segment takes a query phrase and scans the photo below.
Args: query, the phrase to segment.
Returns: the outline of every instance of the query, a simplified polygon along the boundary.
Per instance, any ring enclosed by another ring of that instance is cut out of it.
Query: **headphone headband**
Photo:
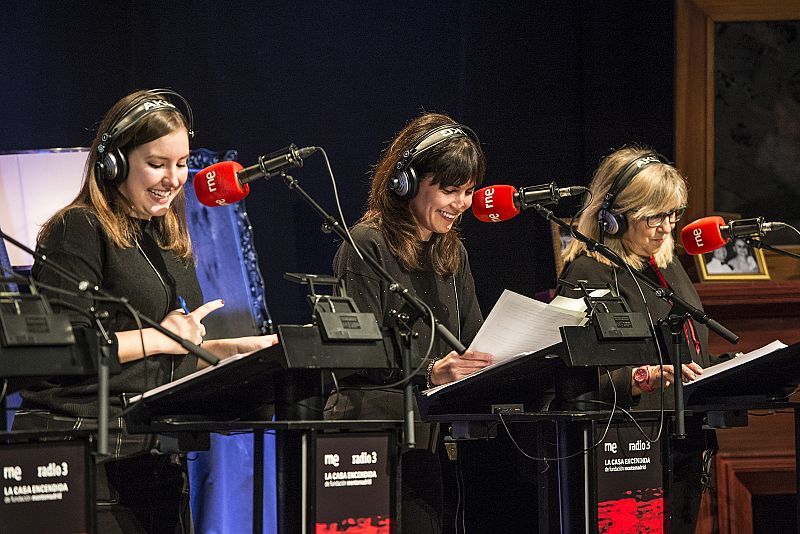
[[[439,126],[429,131],[421,138],[409,149],[405,150],[402,157],[397,163],[397,172],[399,173],[404,171],[422,154],[443,142],[453,138],[463,137],[467,137],[471,139],[480,147],[480,143],[474,131],[468,127],[457,123],[452,123]]]
[[[188,124],[188,135],[190,139],[194,136],[193,125],[193,114],[187,100],[181,94],[169,89],[153,89],[144,91],[130,102],[110,125],[107,131],[101,135],[97,148],[98,156],[96,164],[96,171],[99,177],[117,184],[127,179],[128,167],[126,156],[117,144],[121,135],[152,113],[166,109],[173,110],[180,114],[178,108],[164,97],[171,96],[181,101],[186,109],[186,115],[183,115]]]
[[[442,143],[449,140],[462,137],[471,139],[480,150],[480,142],[474,131],[468,127],[457,123],[449,123],[434,128],[426,133],[414,143],[412,147],[404,151],[401,158],[397,162],[394,176],[389,180],[388,188],[405,200],[410,200],[416,195],[419,185],[420,176],[412,165],[421,155]]]
[[[101,136],[97,150],[101,156],[107,151],[108,147],[113,145],[120,136],[148,115],[166,108],[170,108],[180,113],[176,106],[164,98],[156,98],[160,96],[173,96],[182,102],[186,110],[186,117],[189,128],[188,132],[190,139],[194,136],[193,125],[193,116],[191,108],[186,99],[178,93],[169,89],[152,89],[145,92],[129,104],[119,116]]]
[[[607,209],[611,210],[618,195],[642,169],[652,164],[666,162],[662,156],[654,152],[648,152],[648,153],[629,162],[617,175],[609,190],[605,195],[604,200],[608,205]]]
[[[630,161],[616,174],[611,186],[605,196],[598,214],[598,219],[601,244],[606,234],[618,237],[627,230],[627,221],[624,214],[616,214],[612,211],[618,196],[641,170],[650,165],[658,163],[667,163],[667,159],[652,150]]]

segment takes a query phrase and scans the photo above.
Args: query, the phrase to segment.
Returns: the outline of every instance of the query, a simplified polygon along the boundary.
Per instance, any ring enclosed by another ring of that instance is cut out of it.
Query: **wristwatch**
[[[642,392],[649,393],[654,391],[655,389],[650,383],[650,379],[651,375],[649,366],[641,366],[634,371],[633,379],[637,386]]]

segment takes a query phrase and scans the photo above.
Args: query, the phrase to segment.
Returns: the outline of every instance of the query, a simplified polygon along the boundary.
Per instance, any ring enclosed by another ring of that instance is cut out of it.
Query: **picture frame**
[[[695,220],[719,210],[715,202],[715,168],[717,131],[715,102],[717,97],[715,82],[715,57],[717,24],[728,22],[792,21],[800,19],[800,8],[797,1],[772,0],[676,0],[675,123],[675,163],[688,179],[688,210],[685,216],[687,220]],[[776,279],[794,279],[795,266],[794,259],[770,252],[766,253]],[[791,252],[800,253],[800,245],[787,245],[780,247]]]
[[[763,251],[762,249],[751,245],[746,238],[734,238],[720,248],[705,254],[695,256],[701,282],[722,281],[770,280],[770,278]]]
[[[570,232],[555,223],[550,221],[554,258],[555,277],[559,277],[564,265],[562,254],[565,249],[569,246],[573,238]],[[572,229],[577,229],[577,220],[571,224]]]

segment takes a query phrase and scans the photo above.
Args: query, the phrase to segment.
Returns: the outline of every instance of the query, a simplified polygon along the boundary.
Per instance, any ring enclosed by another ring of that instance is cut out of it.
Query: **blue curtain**
[[[231,206],[208,208],[198,202],[190,180],[186,185],[186,207],[188,223],[197,262],[197,271],[206,301],[223,297],[226,305],[203,320],[210,339],[270,333],[273,326],[264,300],[264,286],[252,240],[251,227],[242,203]],[[195,530],[199,534],[250,532],[252,527],[253,475],[253,434],[223,435],[212,434],[210,451],[189,454],[189,470],[192,508]],[[277,533],[276,516],[274,435],[265,435],[263,532]],[[233,150],[222,153],[201,149],[193,150],[189,163],[191,177],[199,170],[218,161],[234,159],[236,154]]]
[[[225,436],[214,434],[211,438],[211,449],[207,452],[189,454],[191,501],[195,530],[199,534],[219,534],[251,532],[252,523],[253,485],[252,469],[253,463],[253,434],[246,434]],[[275,478],[274,434],[265,434],[264,474],[263,533],[277,533]]]

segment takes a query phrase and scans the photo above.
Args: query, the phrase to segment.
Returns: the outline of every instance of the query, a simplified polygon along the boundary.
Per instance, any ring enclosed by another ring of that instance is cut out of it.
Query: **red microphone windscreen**
[[[719,216],[710,216],[702,218],[687,225],[681,230],[681,241],[686,251],[692,255],[697,255],[704,254],[724,246],[730,240],[722,235],[720,228],[726,224],[723,218]]]
[[[241,184],[236,173],[244,167],[235,161],[222,161],[205,168],[195,174],[193,181],[193,185],[197,198],[202,204],[212,207],[227,205],[240,201],[248,195],[250,191],[249,184]]]
[[[507,185],[494,185],[477,190],[473,193],[472,202],[472,209],[473,213],[480,221],[487,222],[498,222],[506,220],[518,215],[520,211],[515,202],[518,192],[513,186]]]

